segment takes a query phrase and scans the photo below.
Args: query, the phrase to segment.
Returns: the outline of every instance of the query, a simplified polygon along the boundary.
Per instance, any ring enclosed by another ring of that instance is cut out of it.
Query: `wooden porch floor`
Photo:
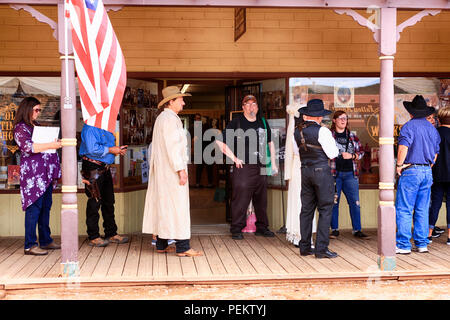
[[[159,254],[151,244],[151,237],[147,235],[131,235],[131,243],[121,245],[111,244],[104,248],[89,247],[86,237],[80,237],[79,262],[79,278],[61,278],[60,250],[54,251],[45,256],[24,256],[23,251],[23,238],[0,238],[0,288],[8,289],[47,286],[57,286],[68,282],[89,285],[184,284],[281,282],[282,281],[343,280],[428,278],[433,277],[450,278],[450,246],[446,245],[446,233],[429,245],[429,253],[414,253],[396,256],[397,268],[393,271],[379,272],[377,265],[377,242],[376,231],[368,231],[372,240],[360,240],[353,237],[350,232],[343,231],[338,239],[330,240],[330,249],[338,253],[340,257],[333,259],[316,259],[312,256],[301,257],[297,248],[286,241],[284,234],[279,234],[274,238],[257,237],[247,233],[244,240],[232,240],[229,234],[193,234],[191,241],[192,247],[204,251],[205,256],[192,258],[178,257],[174,254]]]

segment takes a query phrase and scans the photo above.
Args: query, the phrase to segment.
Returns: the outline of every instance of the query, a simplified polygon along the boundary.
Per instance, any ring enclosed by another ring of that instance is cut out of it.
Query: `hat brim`
[[[403,104],[406,110],[415,118],[423,118],[435,113],[436,112],[435,108],[427,106],[426,108],[418,110],[413,108],[413,106],[412,102],[406,101],[404,101]]]
[[[308,111],[306,107],[302,107],[304,108],[300,108],[299,111],[301,114],[314,117],[319,117],[328,115],[332,113],[332,111],[325,109],[317,111]]]
[[[192,96],[191,94],[187,93],[178,93],[180,94],[175,94],[167,97],[161,100],[158,105],[158,108],[165,104],[167,102],[173,99],[175,99],[179,97]]]

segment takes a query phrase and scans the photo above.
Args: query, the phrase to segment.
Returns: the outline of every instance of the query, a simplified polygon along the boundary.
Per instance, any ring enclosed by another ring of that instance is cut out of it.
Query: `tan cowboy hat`
[[[159,102],[158,107],[158,108],[163,105],[170,100],[178,98],[178,97],[191,96],[191,94],[187,93],[182,93],[178,87],[176,86],[167,86],[169,87],[165,87],[162,91],[163,99]]]

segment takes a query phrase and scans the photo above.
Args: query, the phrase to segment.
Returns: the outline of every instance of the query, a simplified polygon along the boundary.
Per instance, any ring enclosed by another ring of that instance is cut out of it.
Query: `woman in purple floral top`
[[[57,141],[49,143],[32,143],[32,136],[34,128],[37,124],[36,120],[41,110],[40,101],[33,97],[27,97],[22,100],[16,113],[14,124],[14,138],[19,148],[21,154],[20,159],[20,187],[22,202],[22,207],[25,212],[25,254],[34,255],[44,255],[48,253],[46,249],[60,249],[59,245],[55,244],[50,235],[49,218],[52,201],[52,192],[57,180],[61,177],[60,163],[57,153],[43,153],[49,149],[57,149],[61,148],[61,142]],[[38,225],[39,239],[39,246],[38,246],[36,234],[36,225]]]

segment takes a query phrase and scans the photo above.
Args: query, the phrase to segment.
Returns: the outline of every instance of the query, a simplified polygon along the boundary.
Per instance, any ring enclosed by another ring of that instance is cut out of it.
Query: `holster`
[[[99,187],[97,181],[101,175],[105,173],[107,169],[93,169],[95,170],[85,171],[81,170],[81,174],[84,179],[89,181],[89,184],[86,184],[86,188],[89,192],[90,193],[90,197],[88,198],[95,198],[97,202],[98,201],[102,199],[101,198]]]
[[[303,123],[297,126],[299,130],[300,136],[300,145],[297,144],[299,148],[301,147],[306,151],[308,151],[307,147],[318,149],[322,149],[320,146],[309,144],[306,143],[303,133],[303,129],[309,126],[311,124],[307,124]]]

